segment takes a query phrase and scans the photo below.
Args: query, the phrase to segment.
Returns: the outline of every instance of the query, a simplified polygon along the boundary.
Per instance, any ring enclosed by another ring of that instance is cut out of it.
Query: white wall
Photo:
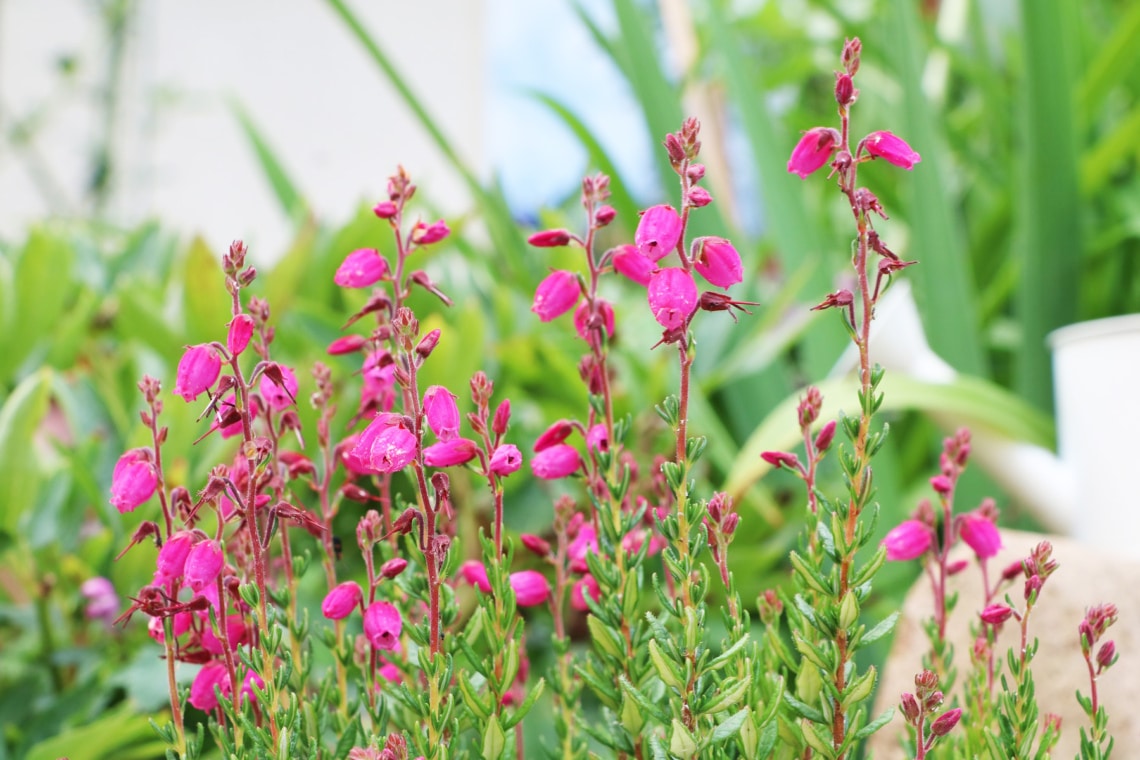
[[[387,176],[402,162],[431,200],[456,211],[466,205],[464,188],[339,18],[321,0],[138,0],[116,137],[121,164],[108,210],[111,219],[127,224],[158,215],[184,232],[201,232],[219,250],[233,238],[245,238],[256,258],[273,258],[288,244],[289,228],[228,105],[239,101],[265,134],[295,181],[322,217],[343,218],[359,201],[381,199]],[[91,0],[4,0],[0,6],[0,129],[7,135],[17,121],[42,112],[31,151],[12,152],[8,140],[0,141],[0,235],[11,239],[31,221],[53,212],[79,216],[92,210],[82,202],[90,175],[92,148],[103,135],[96,102],[106,60],[100,21]],[[355,0],[351,5],[407,77],[470,164],[483,172],[483,0]],[[76,55],[79,71],[71,84],[62,84],[54,62],[62,55]],[[53,179],[56,189],[45,195],[29,169],[38,163]]]

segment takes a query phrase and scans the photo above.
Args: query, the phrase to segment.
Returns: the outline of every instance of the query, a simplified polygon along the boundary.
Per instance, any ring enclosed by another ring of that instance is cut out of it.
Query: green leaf
[[[741,727],[750,714],[750,708],[746,707],[732,715],[716,727],[710,737],[711,743],[717,743],[728,739],[734,736],[740,731]]]
[[[81,727],[69,729],[59,735],[38,743],[25,755],[25,760],[57,760],[61,758],[143,758],[154,757],[162,753],[165,745],[153,738],[153,731],[146,716],[135,714],[131,706],[125,704],[118,708]]]
[[[496,717],[492,716],[488,721],[485,729],[482,747],[482,753],[484,760],[498,760],[501,756],[506,744],[506,736]]]
[[[899,617],[900,613],[897,611],[892,613],[863,636],[861,638],[859,644],[861,648],[866,646],[889,634],[893,629]]]
[[[18,523],[23,514],[35,506],[44,472],[33,439],[48,409],[49,391],[52,381],[52,372],[47,369],[41,369],[20,383],[0,408],[0,506],[0,528],[11,535],[15,535]]]
[[[203,238],[196,236],[187,250],[181,276],[184,303],[185,337],[187,344],[193,345],[215,341],[225,341],[227,324],[231,318],[231,299],[226,289],[219,258],[214,255]]]
[[[47,345],[74,294],[75,288],[74,276],[75,255],[71,246],[66,241],[39,228],[34,228],[15,261],[12,273],[12,290],[0,291],[0,299],[12,302],[0,309],[10,314],[5,318],[4,349],[0,353],[0,378],[12,378],[17,370],[34,351]]]

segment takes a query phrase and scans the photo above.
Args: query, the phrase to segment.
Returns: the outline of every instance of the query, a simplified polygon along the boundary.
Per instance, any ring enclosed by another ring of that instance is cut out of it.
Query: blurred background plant
[[[442,376],[467,377],[482,367],[517,404],[515,418],[530,435],[582,404],[574,331],[565,325],[556,341],[527,317],[531,294],[547,269],[524,245],[528,225],[573,227],[577,179],[593,169],[610,173],[618,218],[607,231],[614,244],[631,240],[638,208],[670,197],[672,177],[665,165],[639,166],[627,156],[664,156],[650,147],[690,114],[701,118],[714,203],[695,231],[736,240],[748,267],[742,297],[762,304],[741,329],[700,331],[693,426],[708,433],[711,483],[732,482],[744,499],[738,541],[756,548],[733,556],[744,600],[783,582],[786,552],[801,523],[801,497],[794,479],[766,471],[755,452],[789,446],[797,435],[792,407],[802,385],[831,375],[845,347],[841,333],[807,309],[834,288],[848,252],[835,249],[845,213],[820,183],[791,187],[785,164],[801,125],[828,121],[834,52],[845,35],[865,42],[862,77],[876,86],[861,106],[857,132],[892,126],[923,154],[921,172],[870,172],[894,218],[888,223],[902,257],[921,260],[909,277],[932,348],[965,376],[951,385],[904,384],[888,393],[893,439],[877,460],[876,480],[887,526],[907,515],[923,491],[943,434],[925,413],[952,410],[958,418],[1021,440],[1052,446],[1050,370],[1044,335],[1069,322],[1140,311],[1140,179],[1136,170],[1140,121],[1140,6],[1118,0],[1073,4],[1055,0],[872,0],[857,4],[809,0],[756,2],[608,0],[568,7],[593,45],[576,55],[609,62],[614,80],[625,84],[641,130],[616,143],[602,132],[609,115],[571,104],[573,96],[540,88],[523,96],[549,114],[533,143],[541,153],[545,128],[581,144],[563,193],[539,209],[508,195],[510,160],[485,177],[456,145],[464,126],[432,117],[440,94],[422,92],[408,76],[415,64],[392,53],[346,0],[328,0],[319,11],[339,25],[403,102],[406,114],[457,176],[468,202],[452,240],[419,264],[456,300],[456,308],[438,318],[463,339],[443,343],[432,365]],[[106,496],[115,456],[138,439],[136,379],[145,372],[170,381],[182,346],[210,339],[228,317],[217,289],[219,252],[202,238],[189,238],[162,219],[124,226],[108,195],[131,150],[116,133],[124,54],[137,2],[89,2],[105,43],[94,90],[74,86],[77,59],[59,59],[57,85],[32,112],[14,114],[0,100],[0,167],[20,163],[53,198],[47,218],[0,241],[0,735],[0,758],[152,757],[158,745],[143,715],[164,703],[161,668],[138,626],[123,631],[87,617],[79,586],[90,577],[106,576],[121,590],[137,589],[149,575],[145,562],[113,559],[129,538]],[[369,210],[385,173],[348,181],[375,185],[347,222],[327,222],[273,145],[275,127],[239,102],[231,113],[289,226],[282,250],[265,251],[259,284],[277,316],[279,358],[300,368],[311,367],[351,310],[331,276],[347,250],[388,246]],[[89,154],[79,163],[86,181],[78,198],[58,192],[40,143],[68,97],[88,99]],[[668,388],[668,357],[620,351],[622,413],[650,409]],[[217,454],[192,447],[193,411],[169,405],[178,468],[193,483]],[[507,499],[509,527],[517,531],[544,529],[548,512],[523,506],[550,501],[535,485],[519,482]],[[626,291],[606,294],[630,323],[626,335],[651,334],[650,319]],[[890,567],[882,575],[883,605],[895,606],[912,579],[908,568]],[[975,468],[958,491],[964,505],[998,489]],[[1034,519],[1000,497],[1008,522]],[[516,146],[511,160],[531,163],[537,157]],[[638,420],[648,436],[656,431],[649,417]]]

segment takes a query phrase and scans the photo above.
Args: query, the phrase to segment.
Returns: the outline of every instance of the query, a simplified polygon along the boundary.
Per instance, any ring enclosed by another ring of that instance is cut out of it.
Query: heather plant
[[[124,515],[158,502],[156,518],[141,521],[125,551],[155,551],[153,581],[133,593],[122,623],[141,612],[165,663],[170,713],[154,724],[172,759],[207,756],[206,732],[226,757],[457,758],[591,757],[602,751],[618,758],[857,757],[866,739],[892,717],[867,713],[878,672],[855,655],[891,631],[895,618],[864,621],[876,574],[886,560],[927,557],[938,594],[929,661],[901,702],[916,759],[952,751],[1019,753],[1036,719],[1026,622],[1053,564],[1046,546],[1019,566],[1027,577],[1024,606],[986,607],[978,640],[992,643],[992,628],[1012,616],[1021,623],[1023,648],[996,689],[994,656],[977,647],[986,680],[958,706],[942,706],[954,673],[944,638],[951,539],[958,534],[985,562],[1000,543],[990,506],[951,521],[953,492],[968,455],[968,435],[951,438],[934,485],[942,500],[941,518],[928,504],[876,547],[873,460],[888,431],[878,420],[883,372],[870,357],[870,328],[877,300],[908,262],[892,252],[874,228],[887,214],[875,194],[858,183],[858,166],[876,159],[910,170],[921,160],[904,140],[884,130],[853,141],[850,118],[862,46],[854,39],[844,45],[834,90],[840,124],[806,131],[787,163],[802,178],[829,166],[856,224],[851,250],[853,286],[830,293],[816,309],[835,309],[859,355],[857,413],[825,421],[820,391],[807,389],[797,411],[806,457],[770,451],[763,458],[800,476],[807,487],[804,523],[787,588],[767,590],[752,608],[739,594],[728,554],[743,518],[728,495],[712,488],[701,459],[709,442],[690,427],[697,321],[747,318],[750,305],[727,292],[744,281],[745,265],[733,243],[721,237],[690,235],[690,221],[714,200],[704,185],[699,122],[688,118],[663,143],[678,188],[677,205],[657,204],[641,212],[632,241],[605,248],[600,241],[616,216],[607,175],[587,176],[581,186],[584,232],[548,228],[529,236],[535,249],[573,249],[537,286],[530,311],[543,323],[569,316],[583,351],[578,367],[586,399],[578,415],[550,422],[525,455],[512,431],[512,403],[483,371],[426,387],[422,379],[449,334],[413,308],[414,291],[452,302],[415,260],[451,233],[446,222],[425,223],[414,216],[415,184],[401,167],[372,215],[391,232],[392,249],[360,248],[348,253],[332,278],[355,306],[327,353],[359,360],[352,379],[319,362],[312,370],[314,424],[302,424],[299,371],[275,359],[276,318],[267,299],[246,295],[258,276],[239,241],[230,246],[222,266],[231,317],[226,335],[184,349],[171,392],[200,410],[201,438],[234,442],[200,484],[170,470],[163,384],[149,375],[140,382],[149,444],[125,451],[113,469],[110,503]],[[676,392],[655,405],[665,429],[618,410],[623,378],[613,352],[627,321],[606,294],[630,282],[645,289],[645,302],[661,333],[621,335],[624,343],[675,355]],[[1094,678],[1116,659],[1111,643],[1100,642],[1116,610],[1092,609],[1081,630],[1090,676],[1088,755],[1110,748]],[[515,538],[506,528],[505,503],[524,464],[543,487],[550,528]],[[955,724],[971,708],[1002,730],[979,743]],[[817,478],[826,454],[835,452],[846,490],[829,496]],[[552,731],[541,747],[528,744],[523,720],[549,708]],[[532,668],[528,638],[550,635],[554,657],[542,675]],[[490,518],[473,533],[460,530],[459,515],[489,502]],[[105,614],[106,585],[94,582],[84,590],[95,615]],[[347,517],[355,526],[355,551],[334,530]],[[363,573],[346,572],[345,556],[358,551]]]

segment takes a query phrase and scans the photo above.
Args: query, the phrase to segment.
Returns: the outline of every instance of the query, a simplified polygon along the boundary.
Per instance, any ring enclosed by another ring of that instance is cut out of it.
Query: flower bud
[[[492,420],[492,430],[495,434],[500,436],[505,434],[509,425],[511,410],[511,405],[509,399],[504,399],[497,407]]]
[[[840,106],[847,107],[854,103],[857,93],[850,75],[845,73],[837,73],[834,92],[836,101]]]
[[[1107,640],[1098,650],[1096,656],[1096,660],[1098,667],[1098,673],[1108,669],[1112,665],[1116,662],[1117,658],[1115,644],[1113,640]]]
[[[358,351],[366,345],[368,341],[364,336],[352,334],[337,339],[330,343],[326,350],[329,355],[339,355],[351,353]]]
[[[394,202],[390,201],[385,201],[377,204],[373,209],[374,214],[379,218],[384,219],[390,219],[396,215],[398,208]]]
[[[801,467],[798,458],[795,454],[787,452],[767,451],[761,453],[761,458],[766,462],[774,467],[779,468],[784,467],[791,470],[797,470]]]
[[[573,431],[573,426],[569,420],[559,420],[552,424],[539,436],[534,445],[534,451],[538,452],[555,445],[563,443]]]
[[[227,340],[227,348],[231,356],[237,356],[244,351],[251,339],[255,326],[253,318],[244,312],[235,316],[230,322]]]
[[[994,523],[984,517],[974,513],[968,513],[958,518],[958,532],[963,541],[971,548],[979,559],[987,559],[995,556],[1002,547],[1002,543],[1000,533]]]
[[[953,490],[954,484],[952,479],[944,475],[939,475],[931,478],[930,483],[934,490],[941,495],[947,495]]]
[[[463,438],[457,438],[446,441],[442,441],[427,447],[423,451],[424,465],[431,467],[443,468],[465,464],[475,458],[478,448],[474,441]]]
[[[510,574],[509,582],[516,597],[516,603],[521,607],[528,607],[540,605],[546,602],[551,592],[549,583],[543,574],[533,570],[524,570]]]
[[[450,233],[450,229],[442,219],[430,225],[426,225],[422,222],[417,222],[412,231],[411,238],[413,244],[420,245],[429,245],[440,241],[447,237]]]
[[[391,580],[399,576],[406,568],[408,564],[407,560],[399,557],[395,557],[388,560],[382,564],[379,570],[380,577]]]
[[[837,424],[835,420],[829,420],[821,429],[817,435],[814,442],[814,447],[818,453],[825,452],[830,446],[833,440]]]
[[[438,344],[441,334],[441,330],[437,328],[432,330],[423,337],[415,347],[415,353],[420,357],[426,359],[434,350]]]
[[[491,589],[485,568],[482,563],[475,560],[468,560],[461,565],[459,571],[467,583],[484,593],[490,593]]]
[[[686,197],[688,204],[692,207],[699,208],[709,205],[713,199],[709,192],[704,187],[696,186],[689,191]]]
[[[532,534],[521,534],[520,539],[521,543],[529,550],[541,558],[545,558],[551,555],[551,545],[539,536]]]
[[[686,171],[686,174],[691,183],[698,183],[704,176],[706,170],[704,164],[690,164]]]
[[[933,736],[943,736],[949,733],[958,723],[961,717],[962,712],[961,708],[955,708],[945,712],[936,719],[930,726],[930,731]]]
[[[901,694],[900,704],[901,710],[908,724],[914,725],[921,714],[921,708],[914,694],[905,692]]]
[[[1013,612],[1012,608],[1004,604],[996,603],[988,605],[980,614],[980,617],[983,622],[992,626],[997,626],[1003,624],[1012,616]]]
[[[555,229],[537,232],[531,235],[528,239],[529,244],[536,247],[562,247],[568,245],[572,238],[569,232],[564,229]]]
[[[332,620],[340,620],[348,617],[357,606],[362,602],[363,594],[361,587],[355,581],[348,581],[338,585],[328,592],[322,604],[322,613],[325,618]]]
[[[616,216],[616,210],[611,205],[603,205],[596,210],[595,215],[595,223],[597,227],[603,227],[608,225],[613,221]]]
[[[428,388],[423,395],[422,409],[431,430],[441,442],[457,438],[460,425],[460,418],[456,395],[443,386],[436,385]]]

